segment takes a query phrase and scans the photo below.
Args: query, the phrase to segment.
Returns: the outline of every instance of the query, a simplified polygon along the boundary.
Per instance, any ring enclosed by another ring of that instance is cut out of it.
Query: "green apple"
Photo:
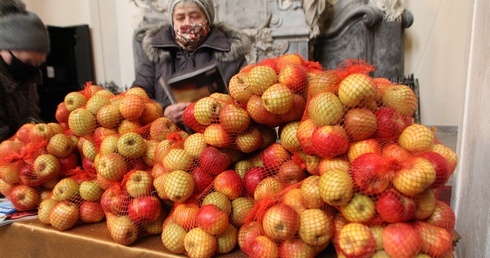
[[[99,184],[96,180],[88,180],[81,182],[79,188],[79,193],[82,199],[86,200],[87,201],[96,201],[100,200],[101,197],[104,192],[104,190]]]
[[[51,198],[58,201],[66,201],[73,200],[78,197],[79,193],[79,186],[78,182],[74,179],[72,178],[63,178],[56,184],[52,191],[52,196]]]

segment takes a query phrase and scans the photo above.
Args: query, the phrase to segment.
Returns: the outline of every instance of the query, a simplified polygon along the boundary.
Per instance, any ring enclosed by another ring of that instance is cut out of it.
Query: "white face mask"
[[[187,25],[183,25],[179,28],[174,28],[176,42],[187,51],[193,51],[205,40],[209,33],[210,29],[207,23],[201,24],[197,23],[195,24]]]

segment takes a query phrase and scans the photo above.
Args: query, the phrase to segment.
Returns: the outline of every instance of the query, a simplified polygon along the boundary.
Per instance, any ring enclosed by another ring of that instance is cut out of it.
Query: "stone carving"
[[[405,10],[398,16],[400,1],[378,0],[373,0],[369,3],[362,0],[345,0],[343,1],[330,1],[331,6],[328,9],[327,19],[320,35],[314,40],[312,44],[314,48],[313,52],[314,59],[320,62],[322,66],[328,69],[334,69],[346,59],[363,59],[374,65],[376,69],[373,75],[377,77],[393,78],[403,76],[404,70],[404,30],[412,24],[413,18],[409,12]],[[385,4],[382,11],[377,5]]]
[[[308,59],[312,59],[320,62],[324,68],[330,69],[337,68],[342,61],[349,58],[361,58],[375,65],[376,69],[375,76],[389,77],[403,76],[404,49],[404,29],[409,27],[413,22],[413,18],[410,12],[404,10],[404,0],[246,0],[215,0],[216,16],[216,21],[230,24],[240,29],[255,39],[250,52],[247,56],[248,63],[256,63],[265,58],[275,57],[287,53],[297,53]],[[142,58],[141,39],[147,29],[168,21],[169,17],[167,8],[169,0],[131,0],[140,10],[140,16],[134,32],[134,44],[135,66],[137,71]]]
[[[306,22],[307,22],[310,28],[310,38],[314,38],[318,36],[321,32],[323,30],[323,26],[327,18],[326,16],[328,12],[328,8],[332,4],[327,2],[330,2],[326,0],[303,0],[303,7],[305,15]]]
[[[383,14],[383,20],[388,22],[399,21],[402,19],[402,15],[404,11],[404,1],[402,0],[369,0],[369,4],[376,6]]]

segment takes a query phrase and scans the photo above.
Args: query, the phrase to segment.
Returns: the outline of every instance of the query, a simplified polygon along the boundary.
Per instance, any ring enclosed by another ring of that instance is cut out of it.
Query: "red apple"
[[[376,117],[370,109],[364,108],[353,108],[348,111],[345,115],[344,120],[344,127],[346,131],[350,138],[354,141],[362,140],[366,139],[370,137],[376,132],[377,128],[377,121]]]
[[[294,92],[302,94],[306,92],[308,84],[308,79],[305,67],[301,65],[289,63],[282,66],[278,74],[278,82],[284,84]]]
[[[385,158],[380,154],[376,153],[365,153],[354,160],[351,165],[350,170],[353,178],[357,185],[363,193],[370,195],[375,194],[379,194],[383,192],[389,185],[390,181],[393,177],[395,172],[394,167],[392,160]]]
[[[242,179],[238,173],[234,170],[225,170],[216,176],[213,182],[214,190],[223,194],[229,198],[227,199],[233,200],[237,198],[242,195],[242,192],[244,188],[244,184]]]
[[[450,166],[446,158],[440,154],[436,152],[431,151],[427,151],[416,155],[419,157],[421,157],[425,158],[431,162],[434,168],[436,173],[436,177],[434,181],[429,187],[430,188],[438,188],[444,186],[447,182],[451,174],[450,167]]]
[[[306,119],[306,120],[301,121],[298,127],[297,131],[296,136],[304,153],[308,155],[314,155],[316,156],[315,148],[313,147],[312,140],[312,136],[317,127],[314,122],[310,119]]]
[[[206,127],[202,125],[195,119],[194,114],[194,110],[195,102],[193,102],[187,106],[184,110],[182,117],[184,124],[194,131],[198,133],[203,133]]]
[[[298,94],[294,94],[293,97],[293,103],[292,108],[288,112],[284,114],[280,114],[278,118],[282,123],[285,123],[295,121],[300,121],[304,113],[306,105],[306,101],[304,97],[302,95]]]
[[[105,218],[105,214],[101,204],[99,202],[83,201],[79,208],[79,216],[81,221],[87,223],[93,223],[101,221]]]
[[[347,134],[341,126],[337,125],[331,126],[327,125],[319,127],[314,131],[311,139],[314,150],[317,155],[323,158],[329,158],[337,156],[346,153],[349,147],[349,139]]]
[[[15,209],[19,211],[25,211],[35,209],[37,208],[37,205],[40,199],[40,196],[38,192],[35,188],[25,185],[20,184],[13,187],[10,191],[7,197],[11,202]]]
[[[214,176],[222,172],[227,169],[230,164],[230,160],[229,156],[222,152],[217,148],[212,146],[207,146],[202,152],[199,158],[200,165],[202,170]]]
[[[118,185],[114,185],[109,188],[102,194],[100,202],[103,208],[106,213],[111,213],[115,215],[127,215],[127,208],[130,201],[130,196],[126,191],[122,191]]]
[[[203,133],[205,142],[210,145],[213,146],[221,148],[229,148],[233,146],[234,140],[232,136],[233,134],[230,133],[225,130],[221,124],[212,124],[207,126]]]
[[[191,174],[194,180],[195,184],[195,193],[198,194],[202,193],[205,190],[213,183],[213,175],[205,171],[199,166],[197,166],[192,170]]]
[[[387,225],[383,232],[383,246],[386,253],[391,257],[413,257],[421,251],[422,247],[422,241],[420,235],[412,225],[402,222]]]
[[[61,166],[60,173],[61,176],[68,175],[69,172],[79,166],[79,155],[75,154],[77,153],[73,153],[63,158],[58,158],[59,162]],[[86,170],[88,169],[86,168],[85,168]]]
[[[394,143],[389,143],[383,147],[382,152],[383,157],[390,158],[388,159],[393,159],[398,165],[402,166],[402,167],[406,165],[406,164],[413,156],[410,152],[406,150],[396,143],[392,142]]]
[[[30,142],[30,139],[29,139],[31,131],[35,124],[33,123],[25,123],[27,124],[23,124],[17,131],[15,137],[20,140],[23,144]]]
[[[66,107],[64,102],[61,102],[61,103],[57,105],[57,108],[55,112],[55,117],[56,119],[59,123],[66,122],[64,123],[68,122],[68,118],[70,111],[68,111]]]
[[[175,203],[171,215],[175,222],[188,231],[196,226],[196,218],[199,211],[199,208],[196,203],[190,202],[188,203]]]
[[[219,113],[219,122],[227,132],[234,133],[238,133],[243,131],[249,127],[251,119],[245,108],[235,103],[224,104]]]
[[[452,250],[453,246],[452,240],[452,236],[451,232],[443,228],[435,226],[425,222],[420,221],[416,221],[414,224],[415,229],[419,232],[422,242],[422,252],[431,256],[432,257],[445,257],[444,255],[448,250]]]
[[[279,179],[279,180],[288,185],[294,184],[299,182],[306,178],[306,174],[303,168],[299,165],[294,162],[295,161],[289,160],[291,161],[286,161],[280,166],[277,174]]]
[[[277,171],[282,164],[287,160],[291,159],[292,155],[279,143],[272,143],[271,145],[266,148],[262,151],[262,161],[264,166],[269,169],[273,171]]]
[[[275,114],[272,113],[266,110],[263,104],[262,99],[259,95],[252,95],[248,101],[246,107],[246,109],[250,116],[255,122],[259,124],[263,124],[271,127],[275,127],[279,125],[280,123],[280,119],[279,115]]]
[[[130,218],[133,222],[143,222],[145,223],[155,221],[159,216],[162,210],[162,207],[160,201],[157,197],[149,195],[150,196],[144,196],[137,198],[133,199],[128,206],[128,214]]]
[[[455,214],[451,207],[446,203],[442,201],[436,199],[435,208],[431,216],[424,221],[430,224],[444,228],[449,231],[452,232],[453,229],[454,231],[455,223]]]
[[[207,204],[199,208],[196,218],[196,225],[209,234],[215,236],[223,233],[226,229],[229,223],[228,214],[220,209],[214,204]]]
[[[390,223],[401,222],[406,221],[410,219],[414,216],[416,208],[416,202],[411,197],[403,195],[394,189],[390,189],[385,191],[381,194],[376,202],[376,209],[381,218],[385,221]]]
[[[244,176],[244,181],[245,187],[247,191],[250,196],[254,196],[254,191],[257,186],[262,180],[268,176],[269,172],[265,167],[257,166],[255,166],[248,169]]]
[[[377,129],[375,133],[375,137],[379,139],[390,140],[394,140],[398,138],[403,130],[406,126],[405,120],[395,108],[389,107],[380,107],[375,113],[377,121]]]
[[[291,238],[282,242],[279,246],[279,257],[297,257],[314,258],[316,253],[316,252],[315,248],[309,245],[304,242],[299,238]]]
[[[248,254],[250,258],[274,257],[278,257],[279,253],[278,247],[276,243],[277,242],[275,242],[269,238],[263,235],[259,235],[253,241],[252,240],[250,253]]]
[[[256,221],[252,221],[251,223],[245,224],[239,228],[238,235],[238,245],[242,251],[246,254],[250,254],[252,247],[252,241],[258,236],[262,234],[262,228],[260,223]]]
[[[91,170],[91,169],[95,170],[95,167],[94,162],[91,161],[87,158],[82,156],[81,159],[82,166],[84,170]]]

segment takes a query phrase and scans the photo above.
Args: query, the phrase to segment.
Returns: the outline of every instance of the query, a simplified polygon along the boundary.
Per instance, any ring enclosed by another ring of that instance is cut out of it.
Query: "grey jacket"
[[[212,27],[209,37],[192,53],[188,53],[178,46],[174,39],[174,33],[172,27],[168,25],[164,25],[157,28],[149,29],[146,33],[142,43],[142,49],[145,54],[143,62],[140,67],[132,87],[138,86],[144,88],[150,97],[161,103],[164,108],[170,104],[170,101],[158,82],[159,78],[163,77],[164,80],[174,73],[203,67],[209,64],[217,62],[225,84],[228,84],[231,77],[240,71],[247,63],[245,56],[249,52],[252,42],[251,38],[246,34],[238,31],[221,23],[217,23]],[[226,93],[228,89],[220,89]]]
[[[39,118],[40,110],[38,106],[38,102],[39,98],[37,92],[37,86],[35,82],[20,82],[13,79],[7,71],[7,65],[0,56],[0,142],[12,137],[24,123],[29,122],[33,119],[40,120]],[[41,78],[35,78],[39,81]]]

